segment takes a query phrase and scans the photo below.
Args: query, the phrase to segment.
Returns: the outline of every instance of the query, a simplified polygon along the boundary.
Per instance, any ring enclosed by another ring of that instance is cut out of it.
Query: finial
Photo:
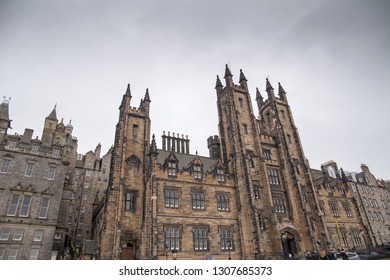
[[[219,75],[217,75],[217,77],[215,89],[220,88],[224,87],[223,86],[219,77]]]
[[[125,95],[131,96],[130,84],[128,83]]]
[[[273,90],[273,88],[269,81],[268,77],[267,75],[266,82],[266,90],[271,89]]]
[[[247,80],[241,68],[240,71],[240,75],[239,82],[241,83],[243,81],[247,81]]]
[[[225,79],[227,77],[231,77],[234,75],[232,75],[230,70],[228,66],[228,64],[226,64],[225,67],[225,77],[224,75]]]
[[[261,99],[259,100],[263,100],[263,98],[257,86],[256,88],[256,100]]]
[[[146,93],[145,94],[144,101],[146,101],[150,102],[151,100],[150,101],[149,91],[147,87],[146,89]]]

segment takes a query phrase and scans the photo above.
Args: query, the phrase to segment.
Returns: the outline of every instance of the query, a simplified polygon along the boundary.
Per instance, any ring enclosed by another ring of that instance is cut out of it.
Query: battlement
[[[215,136],[210,136],[207,140],[208,148],[213,145],[217,144],[218,145],[220,144],[220,140],[218,135],[213,135]]]

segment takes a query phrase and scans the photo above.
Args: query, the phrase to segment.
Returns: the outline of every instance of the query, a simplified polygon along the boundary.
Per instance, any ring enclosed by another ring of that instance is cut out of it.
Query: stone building
[[[64,192],[64,186],[74,150],[74,140],[72,136],[72,125],[64,125],[63,121],[58,122],[56,114],[56,108],[45,118],[43,131],[41,139],[32,139],[33,129],[26,129],[22,135],[16,134],[7,134],[10,127],[9,110],[9,105],[6,100],[0,106],[0,259],[54,259],[58,256],[59,245],[64,241],[64,228],[57,227],[59,218],[60,208]]]
[[[266,80],[267,101],[256,90],[256,98],[259,114],[255,117],[245,75],[240,71],[239,84],[234,84],[230,68],[225,67],[225,87],[217,75],[216,88],[219,135],[208,138],[209,158],[189,153],[189,139],[178,134],[163,135],[162,149],[157,149],[155,137],[151,137],[150,98],[148,89],[138,108],[131,107],[132,96],[128,85],[119,109],[119,120],[117,125],[108,188],[102,213],[96,213],[102,222],[99,240],[99,259],[164,259],[168,258],[189,259],[255,259],[286,258],[290,255],[303,256],[304,252],[314,249],[324,230],[324,225],[320,217],[310,172],[284,89],[279,84],[277,97],[270,82]]]
[[[89,151],[84,155],[78,153],[73,178],[73,187],[74,193],[72,202],[69,206],[68,217],[68,222],[71,228],[70,243],[70,247],[73,248],[73,258],[90,258],[93,253],[86,248],[89,244],[92,234],[92,226],[93,206],[94,202],[103,196],[107,188],[110,163],[111,159],[111,149],[102,157],[100,156],[101,152],[101,146],[99,143],[94,151]]]
[[[363,224],[368,235],[370,244],[374,247],[379,247],[390,243],[390,195],[389,188],[383,180],[377,180],[373,174],[370,171],[367,165],[363,164],[361,166],[361,172],[355,174],[355,175],[351,180],[356,187],[353,190],[354,194],[362,219]]]
[[[325,229],[319,242],[323,249],[327,251],[334,250],[343,250],[347,251],[364,250],[370,247],[370,243],[368,237],[368,233],[364,227],[362,217],[356,202],[355,195],[356,190],[355,183],[349,180],[343,170],[338,168],[336,162],[332,161],[328,161],[321,166],[321,170],[311,169],[312,175],[319,207],[319,215],[324,223]]]

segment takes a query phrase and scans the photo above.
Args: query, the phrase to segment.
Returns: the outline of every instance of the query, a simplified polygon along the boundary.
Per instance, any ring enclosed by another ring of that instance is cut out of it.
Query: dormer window
[[[177,174],[177,163],[175,162],[168,162],[168,175],[171,176],[176,176]]]
[[[8,148],[11,150],[15,150],[17,145],[17,142],[15,141],[9,141]]]
[[[193,175],[195,179],[202,179],[202,175],[201,166],[195,165],[193,167]]]
[[[225,182],[226,178],[225,177],[225,173],[223,169],[216,169],[216,175],[218,182]]]

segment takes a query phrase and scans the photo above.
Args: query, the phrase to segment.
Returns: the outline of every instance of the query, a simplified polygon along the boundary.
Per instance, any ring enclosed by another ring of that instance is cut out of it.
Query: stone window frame
[[[11,248],[9,249],[8,258],[6,259],[11,260],[17,260],[19,253],[19,249],[21,248]]]
[[[44,234],[44,230],[42,229],[36,229],[34,232],[32,240],[32,242],[36,243],[35,242],[39,243],[37,242],[42,242]]]
[[[220,168],[216,168],[215,171],[216,176],[217,180],[217,181],[221,183],[226,182],[226,174],[224,169]]]
[[[233,226],[220,226],[219,225],[218,230],[220,241],[220,250],[223,251],[233,251],[235,250],[234,241],[234,230]]]
[[[205,225],[195,225],[192,230],[193,234],[193,248],[195,252],[206,252],[210,251],[210,246],[209,235],[210,237],[209,230],[209,226]]]
[[[38,260],[39,252],[40,249],[38,248],[32,248],[30,249],[29,260]]]
[[[180,188],[172,187],[165,187],[163,191],[164,191],[164,202],[165,208],[172,208],[176,209],[180,207]]]
[[[192,210],[205,210],[206,208],[206,198],[205,191],[201,190],[199,190],[193,189],[195,190],[191,190],[191,206]]]
[[[11,162],[11,160],[7,159],[3,159],[2,164],[0,169],[0,173],[5,174],[7,174],[8,173]]]
[[[24,233],[24,229],[18,228],[16,228],[13,233],[12,240],[15,241],[22,241],[23,239]]]
[[[26,168],[25,171],[24,176],[28,177],[32,177],[34,172],[35,163],[31,162],[27,162]]]
[[[48,171],[47,179],[50,180],[54,180],[56,175],[56,169],[57,167],[53,165],[50,165]]]
[[[329,201],[329,206],[333,217],[339,217],[340,215],[338,208],[338,204],[337,201],[331,200],[333,201]]]
[[[195,164],[194,166],[193,164],[192,170],[192,174],[195,180],[202,180],[203,177],[202,172],[202,166],[200,165]]]
[[[177,172],[178,168],[177,169],[178,164],[177,161],[171,161],[171,160],[167,162],[167,168],[168,176],[171,177],[175,177],[177,176]]]
[[[42,196],[38,214],[38,218],[41,219],[47,219],[49,212],[50,203],[51,201],[50,197],[44,196]]]
[[[219,211],[226,212],[230,211],[230,195],[231,194],[222,192],[218,192],[216,193],[217,209]]]
[[[281,187],[281,183],[279,174],[279,170],[276,168],[271,167],[267,167],[267,170],[268,180],[271,187]]]
[[[284,214],[286,213],[286,209],[285,202],[283,195],[272,195],[273,211],[274,212],[280,214]]]
[[[125,193],[124,197],[124,201],[125,211],[130,212],[136,212],[136,203],[138,192],[135,190],[126,190]]]
[[[164,247],[165,251],[168,250],[175,250],[179,251],[181,250],[182,242],[182,226],[179,224],[166,224],[163,226],[164,242]]]
[[[12,230],[9,228],[3,228],[0,233],[0,241],[8,241],[10,237],[11,233]]]

